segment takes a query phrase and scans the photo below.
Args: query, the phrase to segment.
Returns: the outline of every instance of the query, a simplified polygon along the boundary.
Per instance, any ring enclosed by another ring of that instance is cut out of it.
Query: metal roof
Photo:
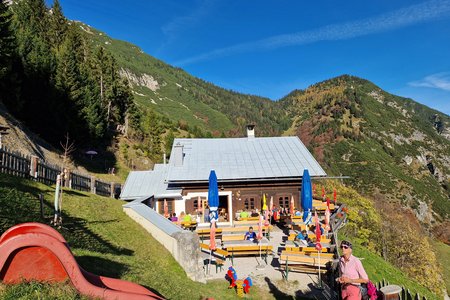
[[[260,137],[258,138],[229,138],[207,139],[175,139],[169,164],[167,181],[174,182],[207,181],[211,169],[215,170],[219,181],[236,180],[278,179],[291,178],[300,178],[306,167],[313,178],[327,175],[298,137]],[[174,157],[174,147],[183,146],[182,165],[179,164],[180,157]]]
[[[131,171],[128,176],[120,196],[121,199],[126,200],[136,199],[142,197],[169,198],[181,198],[181,189],[170,189],[166,181],[168,165],[156,164],[153,171]]]

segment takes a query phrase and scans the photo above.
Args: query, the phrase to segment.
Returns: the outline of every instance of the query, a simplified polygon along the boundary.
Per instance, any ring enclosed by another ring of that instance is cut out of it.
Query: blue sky
[[[131,0],[127,1],[109,0],[85,1],[81,0],[59,0],[67,18],[84,22],[106,33],[114,38],[128,41],[139,46],[147,53],[173,65],[181,67],[191,74],[228,89],[268,97],[276,101],[294,89],[303,89],[314,83],[343,74],[349,74],[366,78],[389,92],[411,98],[450,115],[450,0],[412,1],[379,0],[375,1],[333,0],[316,1],[214,0]]]

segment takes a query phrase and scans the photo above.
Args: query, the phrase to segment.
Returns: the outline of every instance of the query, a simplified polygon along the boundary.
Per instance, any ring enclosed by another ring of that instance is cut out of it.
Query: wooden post
[[[112,182],[110,184],[110,196],[111,198],[115,198],[115,184],[116,183]]]
[[[42,193],[39,193],[40,209],[41,218],[43,219],[45,218],[44,214],[43,205],[44,205],[43,200],[44,198]]]
[[[96,186],[95,188],[96,178],[93,176],[91,176],[90,189],[91,193],[95,194],[96,192]]]
[[[64,179],[64,187],[70,188],[71,187],[70,182],[70,173],[71,173],[69,169],[65,168],[63,169]]]

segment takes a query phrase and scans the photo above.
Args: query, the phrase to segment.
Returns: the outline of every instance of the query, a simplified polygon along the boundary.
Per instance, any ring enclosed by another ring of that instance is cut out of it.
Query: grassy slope
[[[145,74],[152,76],[159,84],[159,89],[154,91],[142,86],[133,86],[134,91],[142,95],[135,94],[136,103],[144,107],[150,107],[177,124],[180,119],[186,121],[191,127],[196,126],[212,132],[216,135],[234,129],[243,134],[245,124],[256,123],[259,134],[264,136],[278,134],[288,127],[290,122],[282,110],[278,109],[276,103],[267,98],[242,94],[224,89],[194,77],[179,68],[173,67],[143,52],[136,46],[127,42],[113,39],[93,28],[89,28],[90,34],[85,35],[95,44],[101,45],[110,51],[117,60],[119,66],[128,70],[138,76]]]
[[[445,244],[441,242],[436,242],[436,240],[433,244],[435,249],[436,249],[437,254],[437,258],[438,258],[440,263],[443,270],[443,277],[446,285],[447,291],[450,291],[450,246]]]
[[[235,293],[227,289],[227,282],[223,280],[202,284],[189,280],[182,269],[166,249],[157,242],[141,227],[125,215],[122,210],[123,202],[79,192],[67,191],[63,197],[64,227],[61,232],[68,242],[75,255],[78,262],[83,268],[96,274],[119,278],[136,282],[157,291],[169,299],[200,299],[211,295],[217,299],[235,299]],[[35,197],[39,193],[43,193],[45,198],[45,216],[52,216],[51,203],[53,188],[29,181],[6,176],[0,174],[0,205],[2,209],[0,213],[0,233],[15,224],[28,221],[36,221],[48,223],[49,219],[42,220],[39,215],[39,204]],[[12,300],[17,293],[25,293],[24,299],[36,299],[38,293],[43,295],[43,299],[59,299],[58,296],[50,297],[50,295],[60,293],[61,286],[56,288],[39,285],[33,289],[26,285],[22,288],[0,290],[0,298],[10,297]],[[258,298],[268,299],[257,288],[252,288],[252,298]]]

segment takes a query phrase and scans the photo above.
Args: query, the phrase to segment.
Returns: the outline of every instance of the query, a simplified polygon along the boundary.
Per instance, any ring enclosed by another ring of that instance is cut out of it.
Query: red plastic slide
[[[32,280],[42,282],[64,282],[68,280],[73,284],[80,294],[97,298],[116,300],[125,299],[129,300],[152,299],[164,299],[140,285],[127,281],[95,275],[84,270],[78,265],[67,243],[60,233],[51,227],[40,223],[23,223],[15,226],[6,231],[0,238],[0,280],[7,284],[13,284]]]

